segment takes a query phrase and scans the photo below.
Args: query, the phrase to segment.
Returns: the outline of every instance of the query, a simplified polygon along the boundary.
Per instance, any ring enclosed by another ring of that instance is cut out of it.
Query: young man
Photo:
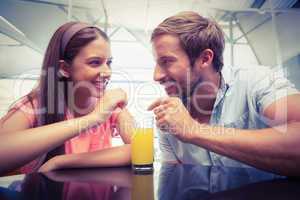
[[[153,31],[151,40],[156,63],[154,79],[165,87],[168,97],[155,101],[148,109],[153,110],[156,116],[157,125],[160,129],[160,145],[163,161],[186,163],[196,163],[206,165],[221,165],[237,167],[249,165],[266,170],[285,175],[300,175],[300,95],[294,87],[283,75],[280,70],[272,70],[263,66],[248,68],[223,68],[224,34],[216,23],[193,12],[182,12],[165,20]]]

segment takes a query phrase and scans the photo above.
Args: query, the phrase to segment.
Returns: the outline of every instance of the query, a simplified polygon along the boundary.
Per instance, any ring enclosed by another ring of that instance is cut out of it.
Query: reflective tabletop
[[[15,199],[28,199],[32,200],[37,199],[76,199],[116,199],[123,200],[127,199],[142,200],[185,200],[208,199],[300,199],[300,183],[297,179],[284,177],[262,171],[252,168],[235,168],[216,166],[188,165],[160,163],[155,163],[154,174],[134,174],[130,167],[114,168],[84,169],[64,170],[46,173],[34,173],[26,175],[21,175],[0,177],[0,199],[6,200]]]

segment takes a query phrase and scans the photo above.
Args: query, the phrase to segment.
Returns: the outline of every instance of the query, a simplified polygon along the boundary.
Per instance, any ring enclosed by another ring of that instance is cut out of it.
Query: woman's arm
[[[84,182],[88,183],[93,182],[108,185],[116,185],[122,187],[130,188],[131,186],[131,175],[132,175],[130,167],[115,167],[111,168],[105,168],[97,169],[98,168],[91,169],[91,168],[72,170],[64,170],[50,171],[43,174],[46,176],[50,179],[57,182]]]
[[[105,93],[105,94],[97,104],[93,112],[85,116],[73,119],[35,128],[30,128],[29,122],[25,113],[20,110],[17,111],[4,120],[1,120],[0,135],[0,158],[1,162],[0,169],[0,174],[17,168],[33,160],[37,157],[49,151],[62,144],[67,140],[75,136],[80,132],[90,127],[103,122],[108,118],[117,105],[121,103],[126,105],[127,100],[126,93],[119,89],[115,89]]]
[[[121,146],[109,148],[93,152],[74,154],[59,155],[51,159],[42,166],[38,171],[45,172],[60,169],[70,168],[103,167],[108,167],[125,166],[130,165],[131,161],[131,144],[126,144]]]
[[[131,142],[131,137],[133,132],[134,126],[134,119],[126,108],[125,108],[118,114],[117,121],[117,128],[120,135],[122,139],[125,144],[130,144]]]
[[[63,155],[57,156],[50,160],[41,167],[39,171],[50,171],[58,169],[67,168],[73,168],[96,167],[102,167],[125,166],[131,164],[131,156],[130,145],[132,132],[134,124],[134,120],[130,113],[129,113],[127,109],[123,109],[118,115],[117,120],[117,128],[125,145],[116,147],[109,148],[101,150],[94,152],[90,152],[78,154],[73,154]]]
[[[1,162],[0,169],[0,174],[11,170],[19,167],[33,160],[37,157],[44,153],[49,151],[62,144],[67,140],[75,136],[80,132],[85,129],[94,124],[104,121],[104,119],[99,119],[98,116],[90,115],[83,117],[60,122],[35,128],[27,129],[26,120],[27,120],[23,113],[19,113],[22,111],[17,111],[8,119],[7,119],[0,129],[0,158]]]

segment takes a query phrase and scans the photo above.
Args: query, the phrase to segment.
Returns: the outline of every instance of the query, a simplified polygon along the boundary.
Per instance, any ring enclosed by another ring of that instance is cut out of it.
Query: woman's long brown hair
[[[97,28],[91,27],[84,28],[74,35],[68,43],[64,52],[62,52],[61,47],[62,38],[65,32],[73,25],[81,22],[69,22],[58,28],[52,37],[47,47],[42,66],[42,71],[39,80],[38,87],[26,95],[27,99],[33,105],[32,101],[35,97],[37,100],[37,108],[34,108],[36,112],[36,126],[41,126],[59,122],[65,120],[65,112],[68,107],[68,94],[70,89],[70,85],[73,81],[59,75],[59,61],[63,60],[71,65],[74,59],[78,54],[82,48],[92,41],[100,37],[109,42],[109,40],[106,34]],[[64,154],[64,143],[59,146],[49,151],[44,162],[57,155]]]
[[[65,120],[65,110],[68,106],[68,95],[71,81],[64,77],[60,77],[58,72],[59,68],[59,60],[63,60],[71,65],[74,59],[78,54],[82,48],[92,41],[96,39],[101,36],[103,38],[107,41],[109,40],[106,34],[100,30],[96,28],[85,28],[78,32],[73,37],[69,42],[66,47],[65,52],[61,52],[61,44],[63,35],[70,27],[79,22],[71,22],[62,26],[56,31],[51,39],[46,52],[45,57],[43,62],[42,73],[40,80],[39,104],[39,110],[46,108],[46,112],[40,115],[39,116],[38,126],[43,125],[50,124],[61,121]],[[46,161],[55,156],[64,153],[64,146],[63,144],[48,153],[45,161]]]

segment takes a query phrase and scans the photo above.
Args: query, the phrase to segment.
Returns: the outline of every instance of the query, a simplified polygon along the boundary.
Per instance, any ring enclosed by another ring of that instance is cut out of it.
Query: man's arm
[[[252,130],[245,130],[212,126],[201,124],[191,118],[191,117],[178,98],[172,98],[162,101],[155,102],[149,109],[154,109],[156,116],[158,127],[167,127],[171,133],[183,141],[194,144],[212,151],[243,162],[256,167],[284,175],[300,176],[300,103],[300,94],[284,97],[274,102],[265,109],[263,113],[265,117],[269,118],[275,126],[271,128]]]
[[[254,130],[245,130],[220,127],[215,127],[199,124],[196,125],[198,130],[196,134],[191,134],[189,140],[192,143],[215,152],[252,165],[256,167],[285,175],[300,175],[300,104],[300,95],[289,95],[291,96],[284,97],[274,102],[264,110],[263,114],[274,126],[270,128]]]

